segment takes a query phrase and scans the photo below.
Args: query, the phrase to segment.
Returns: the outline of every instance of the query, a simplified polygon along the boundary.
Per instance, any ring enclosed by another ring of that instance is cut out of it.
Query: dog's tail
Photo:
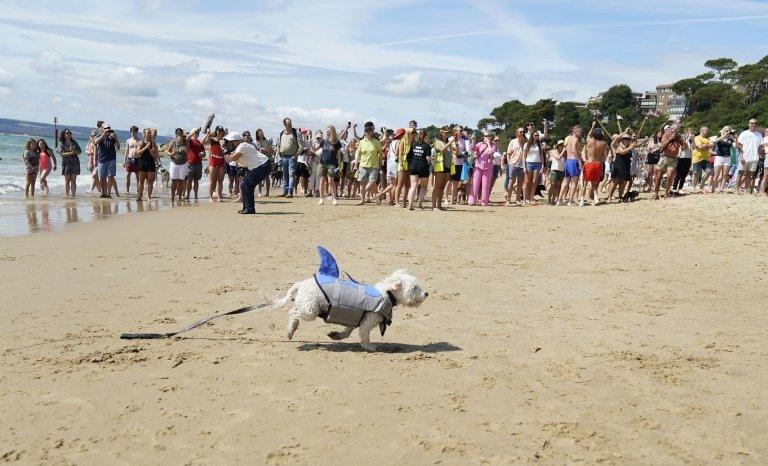
[[[295,300],[296,295],[298,291],[299,286],[298,282],[290,288],[284,297],[275,299],[272,306],[275,310],[283,307],[290,301]]]

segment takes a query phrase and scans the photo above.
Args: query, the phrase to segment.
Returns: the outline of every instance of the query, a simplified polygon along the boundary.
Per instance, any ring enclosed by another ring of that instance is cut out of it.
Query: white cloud
[[[214,74],[206,72],[202,72],[188,78],[184,82],[184,87],[187,92],[194,94],[202,94],[208,91],[214,79]]]
[[[419,94],[427,89],[427,88],[422,81],[422,73],[419,71],[399,74],[393,77],[390,82],[384,85],[384,89],[392,94],[404,96]]]
[[[0,88],[9,88],[15,86],[15,77],[10,72],[3,70],[5,69],[0,68]]]

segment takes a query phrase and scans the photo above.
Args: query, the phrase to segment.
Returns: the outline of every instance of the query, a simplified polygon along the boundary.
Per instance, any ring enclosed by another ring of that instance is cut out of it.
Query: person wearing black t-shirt
[[[723,193],[727,180],[727,175],[730,171],[731,163],[731,149],[736,139],[736,133],[729,126],[725,126],[721,131],[720,136],[715,142],[714,149],[715,153],[714,172],[711,184],[711,191],[713,194],[717,188],[719,193]]]
[[[427,141],[427,132],[421,129],[418,134],[418,138],[416,143],[412,144],[406,158],[409,166],[410,186],[408,193],[408,205],[410,210],[414,210],[413,200],[417,187],[419,187],[418,204],[419,209],[423,209],[423,202],[426,194],[430,173],[430,162],[432,159],[432,147]]]

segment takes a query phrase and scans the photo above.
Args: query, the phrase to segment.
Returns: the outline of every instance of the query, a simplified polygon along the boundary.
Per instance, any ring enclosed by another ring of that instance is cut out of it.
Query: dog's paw
[[[286,336],[289,341],[292,340],[293,334],[292,332],[288,332],[286,335]]]

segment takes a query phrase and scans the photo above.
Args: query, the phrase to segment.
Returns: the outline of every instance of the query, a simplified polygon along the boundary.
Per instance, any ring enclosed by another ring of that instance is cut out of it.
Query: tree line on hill
[[[728,124],[736,128],[746,127],[746,122],[751,118],[756,118],[761,126],[768,124],[768,55],[756,63],[740,65],[733,59],[723,58],[708,60],[704,64],[710,71],[694,77],[681,79],[672,85],[673,91],[686,97],[687,102],[680,125],[693,127],[708,126],[716,132]],[[642,127],[641,138],[649,135],[668,120],[667,115],[648,116],[642,113],[631,88],[624,83],[610,87],[599,99],[581,108],[572,102],[559,102],[552,99],[542,99],[529,105],[517,100],[508,101],[492,110],[489,117],[481,119],[477,124],[479,129],[488,129],[498,134],[503,145],[514,136],[516,129],[533,120],[541,130],[543,120],[549,120],[551,140],[564,139],[570,128],[577,124],[586,129],[590,127],[594,112],[598,111],[608,119],[606,125],[610,132],[618,132],[620,123],[622,129],[629,127],[638,130]]]

